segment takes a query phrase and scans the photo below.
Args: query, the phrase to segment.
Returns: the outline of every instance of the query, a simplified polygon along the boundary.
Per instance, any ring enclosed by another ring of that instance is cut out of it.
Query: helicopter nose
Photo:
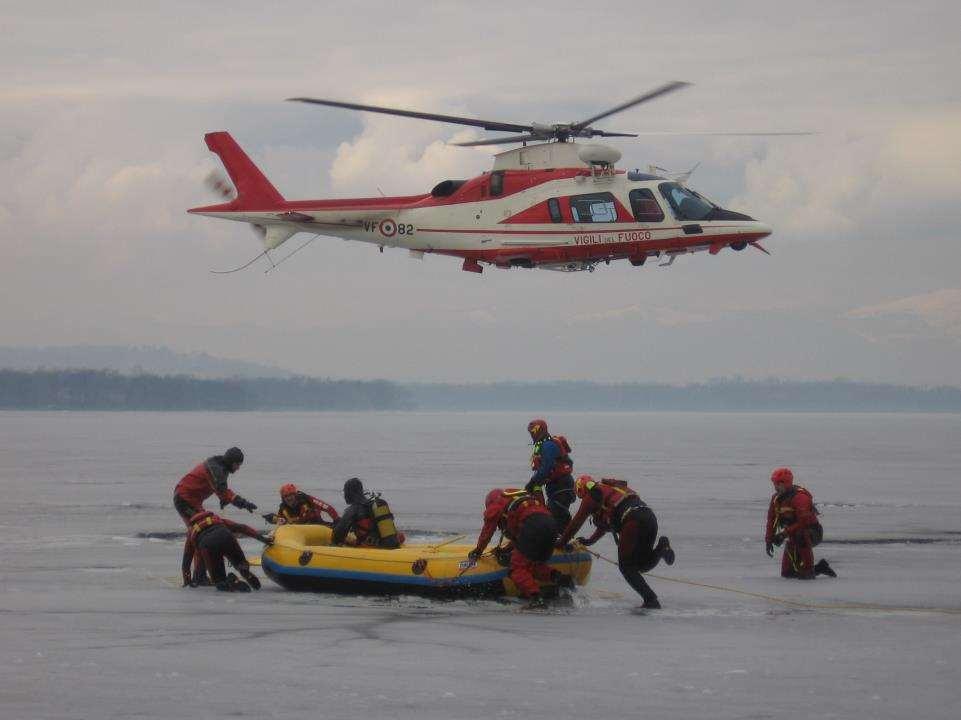
[[[761,238],[766,237],[772,234],[773,229],[770,225],[760,222],[756,222],[754,228],[752,228],[752,232],[757,232]]]

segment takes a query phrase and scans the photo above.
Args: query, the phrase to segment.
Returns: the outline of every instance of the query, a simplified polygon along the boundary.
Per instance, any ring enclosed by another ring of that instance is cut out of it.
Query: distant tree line
[[[927,388],[837,380],[820,382],[777,380],[752,381],[729,379],[679,386],[650,383],[607,384],[573,381],[521,383],[503,382],[472,384],[400,384],[388,381],[331,380],[304,377],[204,379],[183,375],[124,374],[103,370],[0,370],[0,409],[103,410],[228,410],[475,410],[572,411],[583,410],[638,411],[736,411],[883,412],[961,412],[961,388],[944,386]]]
[[[961,389],[954,387],[923,388],[885,384],[862,383],[846,380],[824,381],[799,381],[777,380],[751,381],[728,379],[680,386],[649,383],[606,384],[576,381],[527,383],[499,382],[484,384],[410,384],[405,386],[414,404],[420,409],[471,410],[529,410],[558,411],[597,410],[628,411],[794,411],[829,412],[961,412]]]
[[[394,410],[411,408],[412,404],[405,391],[397,384],[386,381],[331,380],[300,377],[284,379],[270,378],[201,379],[183,375],[170,376],[145,374],[131,375],[102,370],[40,370],[32,371],[0,370],[0,409],[116,410],[219,410],[232,411],[255,410]]]

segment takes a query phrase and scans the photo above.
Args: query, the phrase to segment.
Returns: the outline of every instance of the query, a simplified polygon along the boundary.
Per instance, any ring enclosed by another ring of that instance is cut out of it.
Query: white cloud
[[[873,339],[910,340],[922,335],[930,336],[932,331],[937,335],[961,340],[961,288],[951,288],[907,297],[878,304],[857,308],[846,313],[844,317],[851,320],[882,319],[915,319],[921,322],[920,326],[914,325],[905,327],[904,323],[899,323],[882,335],[873,332],[865,331],[867,336]]]

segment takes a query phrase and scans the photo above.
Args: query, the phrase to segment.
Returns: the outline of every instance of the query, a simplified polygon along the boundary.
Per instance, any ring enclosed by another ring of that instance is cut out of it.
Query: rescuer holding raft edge
[[[541,494],[551,514],[561,527],[565,526],[571,519],[569,508],[574,500],[571,452],[571,447],[564,435],[550,436],[546,421],[538,418],[531,421],[527,427],[534,447],[531,458],[531,468],[533,473],[525,488],[526,492]]]
[[[476,546],[467,556],[474,563],[483,553],[495,531],[499,528],[510,541],[510,547],[500,549],[498,557],[503,557],[510,549],[509,576],[517,587],[520,595],[530,601],[528,608],[535,609],[546,607],[546,603],[541,594],[538,580],[554,583],[571,588],[572,582],[570,577],[550,568],[546,563],[551,556],[559,528],[550,512],[538,496],[519,489],[494,489],[489,492],[485,500],[484,525],[478,538]]]
[[[268,523],[281,525],[286,524],[320,524],[331,528],[339,518],[339,514],[333,507],[322,500],[301,491],[292,483],[282,485],[279,491],[282,500],[276,513],[267,513],[262,516]],[[324,514],[328,516],[329,520],[324,518]]]
[[[775,492],[770,501],[765,528],[765,549],[768,556],[773,558],[775,546],[785,545],[782,557],[781,574],[783,578],[813,579],[821,574],[831,577],[837,577],[836,573],[824,558],[815,565],[813,550],[823,539],[823,528],[819,521],[812,494],[805,488],[794,484],[793,472],[788,467],[779,467],[772,472],[771,479]]]
[[[188,520],[188,532],[184,547],[182,563],[183,587],[195,587],[198,583],[190,575],[190,567],[195,554],[201,556],[210,580],[219,591],[242,592],[249,592],[251,588],[259,590],[261,586],[259,579],[251,572],[245,554],[233,534],[239,534],[257,539],[266,544],[271,544],[270,538],[250,527],[219,516],[209,511],[199,511]],[[233,573],[226,574],[224,562],[225,557],[245,579],[246,583],[237,579]]]
[[[656,594],[647,583],[642,574],[651,570],[662,558],[669,566],[674,564],[675,554],[667,537],[661,537],[654,546],[658,531],[657,520],[653,512],[624,481],[612,479],[594,480],[590,475],[582,475],[575,481],[575,495],[582,500],[578,510],[555,545],[563,549],[590,515],[593,519],[597,529],[590,538],[577,538],[585,546],[592,545],[609,531],[613,533],[618,550],[618,566],[624,578],[644,599],[643,607],[658,610],[661,606]]]

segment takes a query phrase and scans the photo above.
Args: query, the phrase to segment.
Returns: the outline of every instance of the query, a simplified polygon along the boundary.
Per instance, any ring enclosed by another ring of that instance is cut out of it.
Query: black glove
[[[773,544],[779,547],[782,545],[785,539],[785,536],[783,532],[778,532],[773,538]]]
[[[247,510],[248,512],[252,512],[257,509],[257,506],[253,503],[238,495],[236,495],[232,502],[238,508]]]
[[[468,553],[468,560],[475,563],[481,556],[483,551],[477,548],[475,548]]]
[[[575,541],[586,547],[591,546],[594,541],[588,538],[581,537],[577,537]]]
[[[774,542],[767,542],[765,545],[765,550],[768,557],[774,557]]]
[[[257,539],[266,545],[270,545],[273,544],[273,540],[274,539],[263,533],[258,535],[256,539]]]
[[[510,547],[499,548],[495,548],[494,553],[496,559],[501,567],[506,567],[510,564],[512,551]]]
[[[197,587],[197,583],[188,575],[184,575],[182,587],[185,588],[189,587],[193,588]]]
[[[277,517],[276,513],[267,513],[262,515],[263,519],[267,522],[271,524],[277,524]]]

